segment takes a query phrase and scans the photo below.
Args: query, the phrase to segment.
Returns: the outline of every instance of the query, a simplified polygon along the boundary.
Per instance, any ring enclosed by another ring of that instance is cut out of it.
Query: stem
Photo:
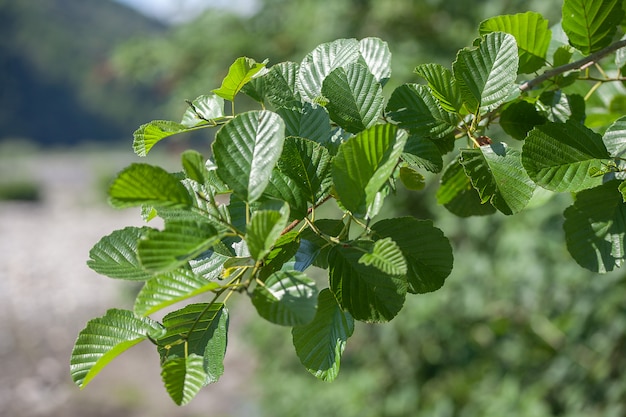
[[[571,70],[584,69],[594,64],[602,58],[621,48],[626,47],[626,38],[610,45],[607,47],[579,60],[547,71],[535,78],[526,82],[519,87],[522,92],[529,90],[549,79],[553,77],[564,73]]]
[[[308,217],[315,209],[315,208],[319,207],[326,202],[333,196],[329,195],[323,199],[319,202],[313,206],[312,206],[307,209],[307,213],[305,217]],[[282,231],[281,235],[283,235],[293,230],[293,229],[302,221],[297,219],[293,221]]]

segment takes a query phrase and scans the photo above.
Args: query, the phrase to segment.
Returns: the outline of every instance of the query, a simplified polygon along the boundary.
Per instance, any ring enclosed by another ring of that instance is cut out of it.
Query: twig
[[[623,39],[610,45],[605,48],[579,60],[547,71],[535,78],[526,82],[519,87],[522,92],[529,90],[540,84],[544,81],[553,77],[564,73],[571,70],[588,68],[588,66],[592,65],[607,55],[626,46],[626,39]]]

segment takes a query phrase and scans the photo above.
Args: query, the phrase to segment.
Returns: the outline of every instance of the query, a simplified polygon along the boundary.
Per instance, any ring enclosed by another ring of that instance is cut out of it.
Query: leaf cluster
[[[109,190],[110,204],[118,208],[140,206],[147,222],[159,216],[164,227],[128,227],[103,237],[90,252],[89,267],[109,277],[145,281],[132,311],[114,310],[89,322],[79,336],[72,357],[72,377],[82,388],[115,356],[141,340],[150,340],[159,350],[164,385],[176,404],[186,404],[205,386],[221,377],[228,333],[228,300],[235,294],[247,294],[260,317],[278,325],[290,327],[296,354],[308,372],[328,382],[338,375],[342,353],[354,329],[354,321],[389,322],[400,312],[408,294],[425,294],[441,288],[452,269],[453,256],[450,242],[430,220],[407,217],[379,219],[383,203],[400,185],[414,191],[423,188],[428,174],[442,174],[436,200],[455,215],[516,214],[529,205],[537,186],[556,192],[577,193],[574,205],[566,210],[565,233],[570,254],[583,266],[603,272],[622,264],[624,253],[624,187],[620,181],[624,118],[614,123],[601,135],[585,126],[585,99],[564,87],[584,82],[556,72],[531,90],[526,77],[547,66],[570,66],[576,53],[602,58],[616,33],[623,11],[616,1],[582,1],[593,13],[567,15],[561,24],[572,46],[556,46],[546,20],[536,13],[494,17],[482,23],[474,46],[460,50],[450,69],[438,64],[421,64],[415,71],[425,82],[400,85],[386,101],[382,91],[391,74],[391,54],[387,44],[378,38],[340,39],[317,46],[300,61],[272,65],[243,56],[234,62],[220,87],[190,102],[180,122],[158,120],[145,124],[135,132],[133,148],[143,157],[160,141],[174,135],[202,129],[217,129],[208,156],[191,149],[181,154],[182,172],[171,173],[148,163],[134,163],[118,174]],[[159,323],[149,318],[149,314],[199,295],[209,296],[207,302],[191,304],[170,313]],[[486,135],[498,124],[512,139],[524,141],[520,149]],[[259,109],[237,113],[234,100],[243,93],[258,103]],[[326,286],[306,275],[311,265],[329,270]],[[320,219],[320,207],[334,200],[337,216]],[[572,1],[565,1],[564,10],[573,7]]]

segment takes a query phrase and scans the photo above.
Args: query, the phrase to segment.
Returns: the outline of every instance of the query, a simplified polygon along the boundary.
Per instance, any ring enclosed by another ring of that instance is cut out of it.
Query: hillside
[[[27,138],[43,144],[74,144],[83,140],[114,140],[128,137],[136,126],[146,120],[153,93],[117,79],[108,62],[108,58],[113,48],[121,42],[135,36],[147,36],[161,32],[166,28],[161,24],[151,20],[124,6],[110,0],[32,0],[26,1],[0,0],[0,17],[3,23],[0,29],[0,140],[8,138]]]

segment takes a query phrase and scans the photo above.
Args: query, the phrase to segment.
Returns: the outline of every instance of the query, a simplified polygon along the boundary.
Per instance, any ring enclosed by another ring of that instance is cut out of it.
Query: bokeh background
[[[158,356],[147,342],[129,350],[105,369],[83,392],[71,383],[68,361],[74,339],[89,318],[100,316],[110,307],[131,308],[136,285],[104,278],[90,271],[85,264],[90,247],[101,237],[123,226],[142,224],[136,210],[116,211],[106,205],[106,187],[117,171],[139,159],[131,153],[132,131],[151,119],[178,119],[187,105],[183,102],[218,87],[229,66],[239,55],[277,62],[300,59],[317,44],[338,38],[376,36],[387,41],[393,54],[393,75],[387,94],[399,83],[417,81],[412,68],[421,63],[438,62],[450,67],[458,49],[471,44],[480,21],[494,15],[535,10],[554,23],[559,22],[561,2],[553,0],[467,0],[460,2],[437,0],[230,0],[151,0],[0,0],[0,329],[0,416],[59,416],[132,417],[145,416],[272,417],[291,416],[425,416],[434,417],[569,416],[626,416],[626,279],[623,271],[601,276],[583,270],[567,255],[562,229],[562,211],[572,200],[563,194],[511,218],[498,215],[487,218],[458,219],[437,207],[433,198],[434,177],[425,192],[400,194],[399,201],[386,212],[433,219],[453,242],[456,267],[440,292],[408,298],[404,310],[389,325],[358,325],[345,353],[341,374],[333,384],[319,382],[302,368],[290,344],[290,332],[256,318],[245,298],[231,305],[231,329],[225,376],[182,409],[168,399],[159,377]],[[211,137],[198,136],[161,142],[146,161],[178,170],[178,153],[189,145],[207,154]]]

